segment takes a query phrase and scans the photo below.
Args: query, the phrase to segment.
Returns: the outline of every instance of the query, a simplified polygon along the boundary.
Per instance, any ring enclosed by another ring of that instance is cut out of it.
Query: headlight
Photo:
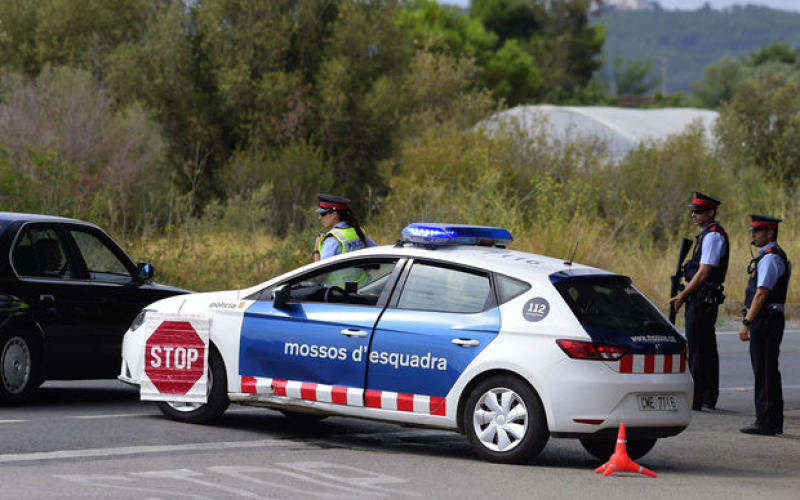
[[[129,331],[133,332],[141,326],[144,322],[147,314],[150,310],[144,309],[139,312],[139,313],[134,319],[129,327]]]

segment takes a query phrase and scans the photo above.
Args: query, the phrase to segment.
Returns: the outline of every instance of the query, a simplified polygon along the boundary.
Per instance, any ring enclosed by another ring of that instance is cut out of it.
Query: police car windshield
[[[555,284],[557,289],[583,326],[604,328],[628,332],[659,333],[673,332],[673,328],[653,306],[623,277],[598,277],[562,281]]]

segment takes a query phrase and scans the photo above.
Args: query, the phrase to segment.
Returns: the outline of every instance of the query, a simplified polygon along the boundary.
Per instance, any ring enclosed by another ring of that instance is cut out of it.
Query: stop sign
[[[205,368],[205,343],[189,321],[169,321],[165,320],[155,329],[145,343],[145,372],[158,391],[163,394],[186,394],[203,375]]]

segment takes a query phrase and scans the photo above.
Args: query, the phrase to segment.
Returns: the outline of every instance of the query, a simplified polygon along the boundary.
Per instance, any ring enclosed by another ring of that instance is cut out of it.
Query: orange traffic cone
[[[656,473],[634,462],[628,455],[626,449],[626,441],[625,424],[621,422],[620,426],[615,450],[613,454],[607,462],[596,469],[595,473],[602,473],[605,477],[617,471],[626,471],[635,472],[652,477],[657,477]]]

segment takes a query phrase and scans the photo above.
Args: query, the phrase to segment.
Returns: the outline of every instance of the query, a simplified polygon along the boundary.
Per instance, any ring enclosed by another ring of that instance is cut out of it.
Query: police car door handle
[[[473,339],[457,338],[453,338],[451,341],[453,344],[465,347],[474,347],[479,345],[481,343],[477,340]]]
[[[342,329],[340,333],[346,336],[351,337],[366,337],[369,333],[363,330],[349,329],[350,328],[346,329]]]

